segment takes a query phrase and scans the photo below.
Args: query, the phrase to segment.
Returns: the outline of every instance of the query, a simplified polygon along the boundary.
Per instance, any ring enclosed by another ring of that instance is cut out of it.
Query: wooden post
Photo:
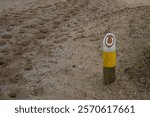
[[[104,85],[108,85],[114,82],[115,80],[115,76],[116,78],[115,74],[116,60],[116,49],[115,44],[116,46],[116,41],[115,37],[112,33],[108,33],[104,38],[103,43],[103,74],[104,80],[103,78],[104,84]]]

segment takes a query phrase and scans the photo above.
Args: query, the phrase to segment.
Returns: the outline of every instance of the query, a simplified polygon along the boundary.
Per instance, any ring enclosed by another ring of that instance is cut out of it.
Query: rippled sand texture
[[[127,0],[125,3],[124,0],[26,0],[28,1],[20,0],[0,0],[0,99],[150,99],[150,4],[149,0]],[[117,77],[116,82],[108,86],[103,86],[102,47],[102,42],[104,35],[108,32],[112,32],[115,34],[117,41],[117,64],[116,73]]]

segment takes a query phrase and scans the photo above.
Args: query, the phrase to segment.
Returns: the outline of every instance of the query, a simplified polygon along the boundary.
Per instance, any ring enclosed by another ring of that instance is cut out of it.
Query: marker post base
[[[115,82],[115,76],[116,78],[115,73],[115,67],[103,67],[103,78],[104,76],[103,83],[104,85],[108,85],[114,82]]]

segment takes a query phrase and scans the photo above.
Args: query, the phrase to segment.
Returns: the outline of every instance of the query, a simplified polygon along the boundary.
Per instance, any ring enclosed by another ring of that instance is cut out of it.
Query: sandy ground
[[[0,0],[0,99],[150,99],[150,1],[148,0],[122,0],[25,0]],[[102,55],[102,45],[103,37],[108,32],[112,32],[115,34],[117,41],[117,62],[116,73],[117,77],[116,82],[108,86],[103,86]]]

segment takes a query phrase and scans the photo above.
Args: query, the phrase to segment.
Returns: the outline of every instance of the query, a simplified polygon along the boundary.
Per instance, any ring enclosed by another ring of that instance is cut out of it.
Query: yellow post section
[[[116,51],[112,52],[103,52],[103,67],[115,67],[116,65]]]

